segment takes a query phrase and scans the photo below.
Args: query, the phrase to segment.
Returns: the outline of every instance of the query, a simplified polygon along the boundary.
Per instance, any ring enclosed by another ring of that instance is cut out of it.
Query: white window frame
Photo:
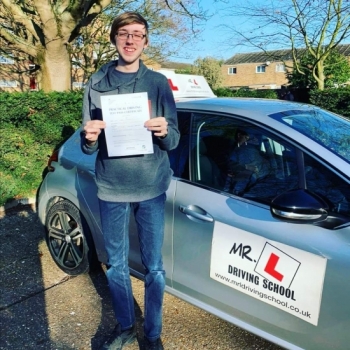
[[[85,84],[82,82],[73,82],[72,85],[73,88],[77,89],[81,89],[85,88]]]
[[[15,62],[13,58],[2,56],[0,54],[0,64],[14,64]]]
[[[16,80],[2,80],[4,79],[0,80],[0,87],[3,88],[15,88],[19,85],[18,84]]]
[[[228,67],[228,75],[233,75],[237,74],[237,67]]]
[[[276,66],[275,71],[278,72],[284,73],[286,72],[286,68],[284,64],[285,63],[276,63]]]
[[[257,66],[256,67],[256,73],[265,73],[266,71],[266,66],[264,65],[259,65]]]

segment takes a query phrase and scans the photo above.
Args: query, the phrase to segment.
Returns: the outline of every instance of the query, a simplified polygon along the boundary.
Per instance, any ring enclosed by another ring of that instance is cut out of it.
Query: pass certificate
[[[102,96],[101,97],[101,104],[103,119],[106,123],[105,133],[108,153],[109,157],[136,155],[153,153],[152,132],[148,130],[144,126],[145,121],[150,118],[148,96],[147,92],[138,93]]]

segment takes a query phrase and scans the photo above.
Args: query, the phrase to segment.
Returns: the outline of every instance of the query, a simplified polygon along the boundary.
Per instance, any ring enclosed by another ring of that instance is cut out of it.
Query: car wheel
[[[47,215],[46,222],[46,241],[51,255],[58,267],[66,273],[70,275],[79,275],[89,270],[93,263],[93,255],[94,250],[91,243],[90,234],[88,227],[84,218],[79,210],[72,203],[67,200],[63,200],[56,203],[51,207]]]

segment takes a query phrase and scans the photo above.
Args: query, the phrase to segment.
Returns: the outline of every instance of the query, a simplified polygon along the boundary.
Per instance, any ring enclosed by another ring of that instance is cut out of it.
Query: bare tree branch
[[[37,39],[39,39],[37,36],[36,31],[34,27],[33,22],[27,17],[23,11],[20,6],[16,5],[13,1],[7,0],[2,0],[3,4],[12,15],[15,22],[22,25]]]
[[[323,89],[324,77],[324,63],[332,50],[350,37],[350,3],[345,0],[287,0],[283,1],[271,0],[267,1],[262,4],[258,2],[233,0],[229,8],[231,17],[237,19],[239,24],[230,26],[229,29],[235,34],[231,36],[231,43],[253,47],[268,53],[272,47],[281,49],[290,47],[293,58],[293,67],[302,74],[304,67],[300,67],[298,53],[300,48],[305,48],[314,58],[312,69],[319,84],[319,88]],[[248,22],[251,30],[246,30]],[[242,23],[242,18],[246,19],[246,23]]]
[[[180,46],[191,40],[198,32],[198,24],[207,17],[200,7],[200,0],[27,0],[23,1],[1,0],[0,5],[0,37],[9,54],[16,49],[16,57],[20,51],[22,56],[40,66],[39,72],[42,88],[47,91],[54,90],[68,90],[71,86],[71,59],[74,58],[75,65],[80,67],[85,71],[87,76],[105,60],[110,59],[115,53],[115,48],[110,47],[108,31],[114,16],[125,10],[141,11],[150,22],[150,29],[152,37],[151,44],[147,50],[147,54],[157,59],[162,59],[171,54]],[[98,19],[102,18],[103,12],[111,14],[98,32],[94,32],[93,26],[98,25]],[[84,51],[77,43],[85,34],[83,45],[92,45]],[[98,35],[89,37],[89,32]]]

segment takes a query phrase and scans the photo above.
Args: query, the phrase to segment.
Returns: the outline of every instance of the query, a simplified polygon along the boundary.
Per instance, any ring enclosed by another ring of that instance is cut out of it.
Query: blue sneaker
[[[151,341],[146,338],[144,338],[144,350],[164,350],[164,348],[161,339],[159,338],[154,341]]]

